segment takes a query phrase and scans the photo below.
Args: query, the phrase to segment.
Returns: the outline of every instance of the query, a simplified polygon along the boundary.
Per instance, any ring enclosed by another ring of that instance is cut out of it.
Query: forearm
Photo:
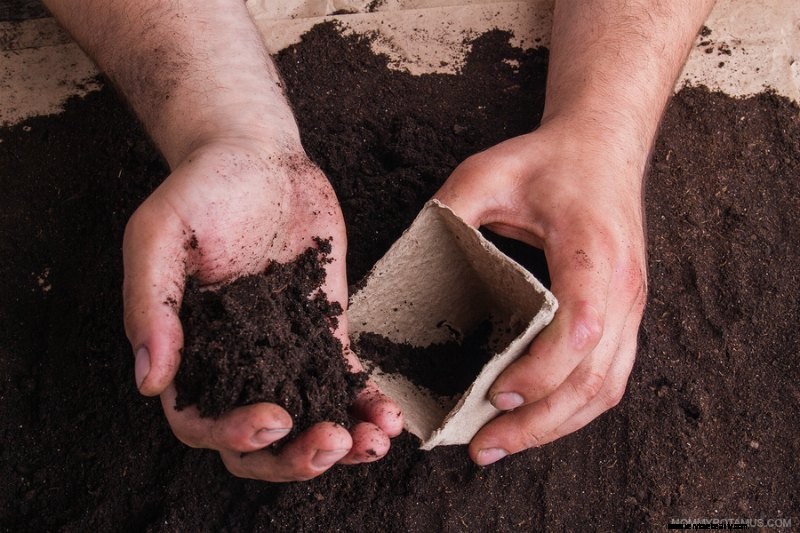
[[[276,71],[242,0],[210,0],[199,2],[184,0],[44,0],[50,10],[121,91],[140,118],[170,164],[173,168],[195,148],[209,139],[253,135],[263,136],[277,143],[299,147],[299,134]]]
[[[633,173],[641,176],[664,108],[698,31],[713,5],[713,0],[609,0],[588,2],[581,0],[556,0],[546,101],[543,123],[556,121],[594,137],[601,151],[638,171]]]

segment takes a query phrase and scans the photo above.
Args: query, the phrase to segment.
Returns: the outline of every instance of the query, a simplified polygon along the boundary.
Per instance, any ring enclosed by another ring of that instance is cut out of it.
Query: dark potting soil
[[[348,252],[348,277],[352,285],[361,279],[415,218],[419,210],[463,159],[514,135],[531,130],[539,121],[543,110],[547,55],[545,48],[525,51],[509,47],[507,32],[490,32],[473,42],[468,60],[460,76],[428,75],[413,77],[387,68],[387,57],[372,54],[368,38],[355,36],[346,40],[347,53],[339,45],[327,46],[325,42],[343,42],[332,25],[321,25],[311,30],[301,45],[284,49],[276,58],[301,130],[304,145],[310,157],[326,171],[334,187],[347,222]],[[525,259],[534,263],[541,258],[531,253]]]
[[[637,361],[623,403],[585,428],[554,443],[481,469],[470,463],[461,445],[420,452],[407,434],[394,440],[388,457],[368,465],[336,468],[311,482],[279,485],[236,479],[227,474],[215,452],[185,448],[171,434],[157,400],[139,397],[133,382],[133,357],[122,328],[120,243],[126,219],[166,174],[166,168],[120,100],[108,88],[68,102],[64,114],[35,118],[0,131],[0,348],[0,528],[8,531],[379,530],[397,531],[644,530],[662,528],[671,517],[799,517],[800,397],[800,332],[796,326],[800,312],[800,208],[800,113],[796,106],[770,92],[739,100],[700,88],[683,88],[672,101],[661,128],[647,180],[650,298],[641,329]],[[462,157],[535,126],[541,112],[547,54],[510,48],[506,35],[495,31],[476,39],[461,74],[416,77],[387,69],[385,59],[372,55],[366,42],[322,26],[278,57],[309,152],[329,175],[343,204],[349,235],[350,278],[356,281],[387,248]]]
[[[476,328],[461,339],[419,347],[406,343],[396,343],[381,335],[367,332],[360,334],[353,344],[353,349],[361,359],[379,366],[383,372],[401,374],[417,385],[422,386],[441,396],[456,396],[462,394],[476,378],[482,368],[494,354],[489,345],[492,328],[491,322],[487,320],[480,324]]]
[[[194,279],[189,282],[180,313],[185,337],[181,365],[176,376],[177,409],[196,404],[201,416],[218,417],[236,407],[261,402],[277,403],[293,416],[294,423],[290,437],[318,422],[331,421],[348,426],[348,409],[367,379],[364,373],[351,374],[342,354],[342,343],[332,334],[343,310],[338,303],[330,303],[321,288],[326,276],[325,265],[330,245],[328,241],[320,241],[318,248],[309,248],[293,261],[285,264],[272,262],[262,274],[241,277],[217,290],[203,290]]]

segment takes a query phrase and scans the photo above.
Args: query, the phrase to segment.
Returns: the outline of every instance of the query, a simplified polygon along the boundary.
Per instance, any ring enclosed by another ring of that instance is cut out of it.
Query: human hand
[[[646,264],[641,191],[642,167],[638,157],[628,159],[626,149],[617,150],[605,145],[595,134],[583,135],[577,129],[553,120],[532,133],[514,138],[467,159],[457,168],[435,196],[473,226],[485,226],[497,233],[544,250],[559,308],[553,320],[532,343],[528,350],[499,376],[489,391],[491,404],[505,412],[486,424],[473,438],[468,449],[473,460],[480,465],[492,464],[506,455],[548,443],[581,428],[620,401],[635,358],[637,334],[646,299]]]
[[[288,262],[314,243],[313,237],[332,238],[326,281],[323,288],[331,301],[338,301],[346,309],[347,289],[345,266],[346,238],[342,215],[334,193],[323,173],[307,158],[298,142],[275,143],[270,147],[245,136],[207,142],[189,154],[131,217],[125,232],[123,251],[125,272],[124,293],[126,331],[134,349],[137,386],[143,395],[160,395],[164,412],[176,436],[187,445],[218,450],[228,470],[237,476],[273,481],[305,480],[317,476],[336,463],[350,464],[375,460],[387,454],[390,439],[403,429],[398,407],[371,384],[359,395],[351,412],[360,421],[349,430],[332,423],[319,423],[286,444],[278,454],[262,449],[287,435],[292,425],[292,416],[276,404],[261,403],[238,408],[218,419],[200,418],[196,408],[175,409],[176,392],[173,380],[179,366],[183,337],[177,306],[165,302],[181,302],[186,276],[195,275],[203,284],[218,284],[246,274],[261,272],[270,261]],[[341,316],[336,334],[354,371],[362,370],[349,348],[346,314]],[[197,240],[196,248],[188,244],[193,235]]]

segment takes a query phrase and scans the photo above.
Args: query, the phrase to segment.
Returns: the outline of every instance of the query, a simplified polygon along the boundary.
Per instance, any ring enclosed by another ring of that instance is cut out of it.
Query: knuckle
[[[536,377],[530,379],[527,388],[527,402],[539,398],[545,398],[545,405],[547,405],[547,396],[561,386],[563,381],[563,377],[559,378],[551,375]]]
[[[514,157],[507,157],[504,152],[489,149],[474,154],[468,157],[459,165],[460,169],[460,173],[471,176],[477,179],[484,174],[489,168],[496,177],[512,176],[517,175],[519,166],[518,158]]]
[[[591,351],[600,341],[603,335],[604,329],[604,322],[602,316],[595,307],[588,303],[582,303],[576,308],[570,331],[571,345],[578,351],[584,352]]]
[[[647,292],[647,281],[645,272],[645,268],[639,259],[634,258],[630,258],[624,262],[621,269],[622,273],[622,281],[625,291],[636,296],[634,296],[637,301],[644,300]]]
[[[124,232],[124,240],[130,239],[135,234],[138,229],[144,225],[148,216],[144,206],[139,206],[129,218],[126,224]]]
[[[463,170],[469,169],[469,170],[482,168],[481,167],[485,164],[484,161],[487,157],[485,152],[479,152],[469,156],[459,165]]]
[[[311,463],[311,456],[304,453],[293,453],[289,456],[282,454],[280,463],[284,478],[295,481],[307,481],[316,477],[325,471],[314,467]]]
[[[219,450],[224,450],[240,452],[249,452],[256,448],[252,440],[254,429],[254,421],[248,416],[249,412],[246,410],[235,411],[229,413],[227,417],[224,416],[212,422],[206,429],[204,438],[206,442],[206,446]]]
[[[173,433],[178,440],[185,445],[191,448],[198,449],[208,447],[203,445],[202,441],[197,435],[192,432],[184,430],[180,428],[172,426],[171,428]]]
[[[536,431],[534,427],[526,427],[521,429],[520,433],[519,440],[521,444],[520,449],[524,449],[535,448],[541,445],[543,436]]]
[[[209,428],[195,420],[191,414],[187,415],[178,415],[177,412],[170,415],[170,413],[165,413],[171,430],[177,439],[188,447],[200,449],[216,449],[213,444],[213,431],[214,427]]]
[[[550,415],[555,411],[556,405],[555,405],[552,397],[551,396],[547,396],[541,400],[543,405],[545,408],[548,415]]]
[[[324,472],[314,468],[311,464],[307,463],[302,465],[296,465],[292,470],[291,474],[291,478],[297,481],[307,481],[312,479]]]
[[[588,402],[602,392],[606,377],[596,372],[586,372],[575,386],[576,393],[579,397]]]
[[[240,449],[239,440],[229,431],[229,427],[223,422],[218,421],[211,426],[208,432],[208,442],[217,448],[223,448]]]
[[[616,407],[621,401],[624,396],[625,390],[625,386],[615,386],[613,387],[607,388],[600,392],[599,399],[603,407],[610,409]]]
[[[240,461],[234,460],[227,454],[221,453],[220,456],[227,471],[234,476],[240,478],[246,478],[250,477],[245,471]]]

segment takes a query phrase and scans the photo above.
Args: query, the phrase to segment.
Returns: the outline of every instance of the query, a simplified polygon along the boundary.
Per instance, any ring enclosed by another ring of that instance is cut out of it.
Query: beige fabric
[[[384,13],[391,11],[426,8],[447,7],[466,5],[473,6],[484,4],[498,3],[497,0],[472,0],[468,2],[461,0],[286,0],[282,2],[276,2],[272,0],[248,0],[247,4],[252,13],[256,13],[265,18],[274,20],[322,17],[338,12],[361,13],[367,13],[371,12]],[[515,0],[507,0],[511,3]]]
[[[31,116],[58,112],[68,96],[84,94],[99,87],[92,80],[97,73],[95,65],[57,24],[53,19],[39,19],[17,23],[0,23],[0,124],[14,123]]]

